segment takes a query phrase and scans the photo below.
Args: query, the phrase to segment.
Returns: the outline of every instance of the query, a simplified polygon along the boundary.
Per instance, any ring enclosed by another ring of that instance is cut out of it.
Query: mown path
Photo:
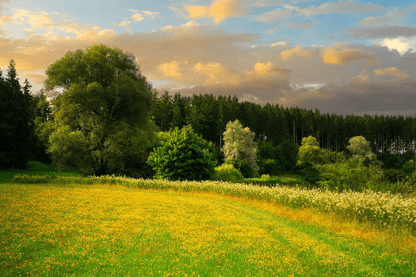
[[[121,187],[99,186],[74,186],[0,184],[0,276],[108,276],[282,276],[416,276],[416,243],[411,236],[405,241],[391,239],[388,234],[352,223],[337,221],[329,215],[321,215],[306,211],[296,211],[262,201],[257,201],[207,193],[190,193],[167,191],[128,189]]]

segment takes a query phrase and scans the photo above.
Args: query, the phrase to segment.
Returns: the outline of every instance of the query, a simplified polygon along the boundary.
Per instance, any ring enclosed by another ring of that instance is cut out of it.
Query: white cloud
[[[412,48],[414,53],[414,51],[416,50],[415,44],[416,46],[416,40],[410,40],[402,38],[389,39],[387,38],[380,43],[383,46],[387,46],[390,51],[394,49],[396,50],[402,55]]]

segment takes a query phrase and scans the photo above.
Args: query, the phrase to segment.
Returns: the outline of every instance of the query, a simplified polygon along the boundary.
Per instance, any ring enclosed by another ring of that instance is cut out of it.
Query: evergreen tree
[[[34,143],[34,139],[32,119],[33,119],[32,102],[32,97],[30,91],[31,86],[27,80],[25,80],[25,85],[22,89],[17,75],[16,66],[12,59],[8,68],[7,78],[3,78],[0,70],[0,169],[15,168],[25,169],[28,161],[33,157],[31,149]]]

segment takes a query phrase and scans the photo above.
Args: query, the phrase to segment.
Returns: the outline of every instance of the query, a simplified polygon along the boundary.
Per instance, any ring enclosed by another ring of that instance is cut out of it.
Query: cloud
[[[178,71],[178,67],[180,63],[181,62],[173,61],[169,63],[164,63],[158,66],[157,69],[162,72],[164,77],[173,77],[179,79],[183,78],[182,77],[182,74]]]
[[[289,17],[292,13],[292,11],[293,10],[289,9],[284,10],[279,8],[273,11],[267,12],[261,15],[255,17],[256,20],[262,22],[266,22],[266,23]]]
[[[162,32],[171,30],[178,31],[182,31],[189,30],[193,28],[199,27],[201,25],[197,23],[194,22],[194,21],[190,21],[186,23],[178,26],[172,27],[171,25],[165,26],[160,29]]]
[[[341,37],[348,39],[367,39],[390,38],[396,38],[400,36],[407,37],[416,36],[416,27],[402,26],[393,26],[387,25],[385,26],[376,27],[360,28],[361,27],[355,28],[350,28],[344,29],[341,33]]]
[[[215,63],[211,62],[209,63],[203,64],[199,61],[194,67],[195,72],[201,73],[209,77],[209,78],[205,80],[205,84],[209,84],[212,85],[217,83],[224,82],[229,76],[227,69],[223,67],[220,63]]]
[[[278,27],[276,27],[272,29],[268,29],[267,32],[268,34],[272,34],[278,31]]]
[[[394,66],[393,67],[382,69],[380,69],[374,70],[374,73],[378,75],[385,75],[387,74],[392,76],[401,78],[402,79],[409,77],[409,76],[398,69]]]
[[[186,9],[188,13],[188,18],[194,19],[205,18],[213,18],[215,26],[222,21],[229,17],[236,17],[242,15],[246,13],[246,11],[240,11],[240,1],[236,0],[217,0],[212,3],[210,7],[202,6],[187,6]]]
[[[53,25],[48,13],[42,12],[41,13],[43,14],[31,14],[29,11],[25,10],[16,10],[14,14],[11,18],[15,23],[26,22],[26,23],[30,24],[32,28],[44,28],[45,26],[52,27]],[[24,19],[28,18],[27,22]],[[21,21],[19,22],[15,21],[17,20]]]
[[[124,21],[119,24],[117,25],[120,26],[125,27],[129,25],[131,22],[132,21]]]
[[[0,14],[0,27],[3,26],[6,22],[10,22],[12,21],[12,17],[11,16],[3,15]]]
[[[381,43],[382,46],[386,46],[389,50],[393,50],[394,48],[396,50],[402,55],[411,49],[414,51],[416,50],[416,40],[410,41],[403,38],[389,39],[385,38]]]
[[[294,56],[298,56],[301,57],[310,58],[310,54],[309,50],[305,49],[306,50],[302,50],[302,47],[299,45],[295,46],[297,47],[291,49],[280,52],[280,56],[285,62]]]
[[[131,18],[136,22],[140,21],[139,22],[144,20],[144,18],[140,13],[136,13],[132,15]]]
[[[378,57],[372,52],[356,48],[355,49],[347,48],[340,49],[341,44],[334,44],[334,46],[325,47],[321,49],[321,57],[323,62],[327,64],[338,65],[343,65],[348,62],[361,59],[366,60],[372,63],[375,63],[379,61]]]
[[[309,28],[313,26],[322,23],[319,21],[314,21],[316,22],[304,23],[291,23],[287,24],[287,27],[290,28],[294,28],[305,29]]]
[[[142,11],[142,12],[145,16],[145,17],[149,19],[153,19],[160,13],[158,12]]]
[[[328,2],[321,5],[317,7],[313,6],[306,8],[300,8],[295,6],[289,5],[284,5],[285,9],[290,9],[295,11],[301,15],[308,16],[322,14],[338,13],[343,14],[360,14],[364,13],[382,11],[384,7],[369,3],[356,3],[352,0],[344,1],[340,0],[338,3],[334,3]]]
[[[269,46],[273,47],[278,46],[282,46],[287,45],[287,42],[281,41],[280,42],[274,43],[273,43]]]
[[[405,15],[412,10],[415,6],[410,7],[405,9],[399,10],[395,8],[393,8],[383,16],[373,16],[367,17],[360,21],[358,24],[364,26],[375,26],[383,24],[385,25],[390,24],[394,24],[399,23],[403,20]]]

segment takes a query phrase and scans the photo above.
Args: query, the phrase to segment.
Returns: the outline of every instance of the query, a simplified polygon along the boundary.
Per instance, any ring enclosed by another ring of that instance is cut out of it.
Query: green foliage
[[[257,151],[258,163],[260,170],[260,174],[266,174],[277,175],[283,171],[286,162],[283,153],[279,147],[275,147],[269,142],[259,141]]]
[[[416,164],[413,159],[408,161],[402,166],[403,171],[407,174],[409,174],[415,171],[416,167]]]
[[[51,154],[54,160],[54,165],[56,165],[58,170],[71,170],[75,171],[79,170],[85,174],[95,174],[94,165],[94,156],[95,152],[90,150],[90,143],[81,130],[71,131],[70,126],[63,126],[56,129],[51,135],[49,139],[50,143],[48,150]]]
[[[270,175],[268,174],[262,174],[261,177],[261,179],[270,179]]]
[[[33,171],[52,171],[56,169],[53,166],[46,164],[41,163],[43,162],[33,161],[29,161],[27,165],[27,169]]]
[[[262,174],[266,174],[277,175],[281,172],[280,163],[279,165],[279,160],[275,159],[260,159],[259,162],[260,171]]]
[[[224,135],[224,143],[223,150],[226,163],[231,163],[242,172],[245,177],[242,169],[246,164],[250,169],[249,173],[248,171],[249,176],[255,176],[259,169],[256,160],[257,145],[254,141],[255,134],[247,127],[245,129],[237,119],[236,121],[227,123],[226,130],[223,135]]]
[[[351,159],[362,160],[366,158],[367,158],[371,161],[372,161],[376,160],[376,156],[373,152],[372,154],[371,148],[369,145],[370,143],[362,136],[355,136],[350,139],[349,142],[350,145],[346,148],[351,152],[352,156]]]
[[[320,187],[335,191],[351,190],[356,191],[362,191],[370,185],[371,186],[379,184],[383,176],[383,173],[380,167],[373,165],[366,167],[361,160],[350,160],[346,162],[339,162],[332,164],[316,164],[312,167],[318,172],[319,180],[317,183]]]
[[[284,172],[288,172],[292,171],[296,169],[296,165],[298,158],[299,146],[291,141],[284,141],[279,145],[278,149],[279,149],[281,153],[283,153],[285,163],[284,164]]]
[[[246,178],[255,177],[257,172],[253,172],[250,166],[245,162],[241,160],[231,159],[227,159],[229,160],[225,160],[225,164],[226,163],[233,165],[237,170],[241,172],[245,179]]]
[[[194,133],[191,127],[184,127],[180,130],[177,128],[171,132],[170,137],[163,145],[155,149],[149,156],[147,163],[154,169],[156,173],[155,177],[170,180],[202,180],[211,179],[211,177],[214,173],[214,168],[217,162],[214,156],[212,143],[207,142]]]
[[[215,172],[212,178],[214,180],[230,182],[239,182],[243,181],[244,178],[240,171],[230,164],[225,163],[220,166],[216,167],[215,168]]]
[[[30,94],[30,84],[26,79],[24,88],[20,84],[16,69],[16,66],[13,60],[11,60],[8,68],[7,78],[3,78],[1,69],[0,72],[0,169],[17,168],[24,169],[28,161],[33,158],[33,147],[35,143],[35,138],[33,122],[34,115],[33,112],[33,98]]]
[[[34,184],[45,183],[50,183],[57,178],[56,176],[46,175],[41,176],[21,175],[18,174],[17,176],[16,174],[12,181],[14,183]]]
[[[50,66],[47,71],[46,89],[50,90],[56,87],[61,87],[65,90],[54,102],[53,119],[43,128],[45,136],[49,134],[49,148],[53,161],[60,169],[69,168],[78,168],[87,174],[127,174],[131,176],[146,162],[148,155],[148,149],[153,145],[156,138],[154,134],[156,129],[154,123],[150,121],[150,114],[154,96],[151,87],[140,73],[133,55],[123,53],[120,49],[107,47],[103,45],[94,45],[83,51],[68,52],[65,56]]]
[[[305,167],[303,168],[310,167],[315,164],[322,164],[324,161],[324,157],[322,149],[320,148],[318,143],[315,137],[311,136],[307,137],[302,138],[302,144],[300,148],[299,149],[299,156],[297,164],[298,165]]]
[[[406,176],[405,172],[401,169],[386,169],[384,172],[384,176],[383,178],[387,181],[392,183],[396,183],[405,179],[406,177]]]

